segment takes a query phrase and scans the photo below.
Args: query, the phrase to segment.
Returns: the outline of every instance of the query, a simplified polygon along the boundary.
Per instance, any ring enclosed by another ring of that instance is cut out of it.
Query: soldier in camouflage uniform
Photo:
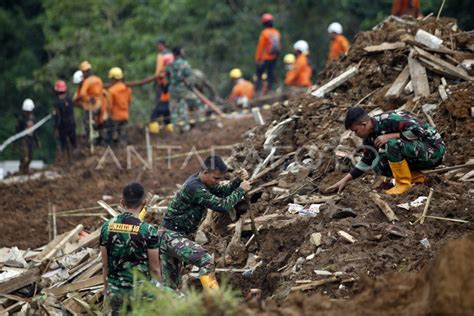
[[[173,48],[173,54],[175,59],[172,63],[168,65],[166,70],[169,82],[169,91],[171,96],[170,103],[172,122],[175,126],[178,121],[183,122],[183,131],[187,131],[190,129],[189,120],[189,107],[193,107],[197,109],[202,109],[205,107],[195,94],[191,91],[189,87],[192,83],[192,77],[193,73],[191,68],[187,61],[183,57],[180,48]]]
[[[220,213],[228,213],[244,196],[245,192],[251,188],[247,180],[248,175],[245,171],[241,172],[240,176],[227,185],[219,184],[228,169],[219,156],[210,156],[204,162],[203,170],[189,177],[173,198],[168,206],[167,211],[158,230],[160,241],[160,251],[162,267],[163,284],[176,290],[179,286],[182,263],[190,263],[200,268],[200,279],[204,289],[218,289],[218,284],[215,278],[213,258],[204,248],[192,240],[192,236],[196,231],[207,213],[207,208]]]
[[[415,117],[400,111],[393,111],[382,113],[371,118],[363,108],[355,107],[348,111],[345,121],[345,127],[352,130],[358,136],[363,138],[364,152],[363,157],[345,177],[328,189],[328,191],[341,191],[348,182],[360,176],[366,171],[372,169],[378,174],[395,177],[395,187],[384,192],[388,194],[401,194],[407,192],[413,184],[425,182],[425,176],[419,171],[425,169],[433,169],[442,163],[446,147],[440,135],[435,128],[421,121]]]
[[[140,211],[146,203],[143,186],[133,181],[123,189],[123,197],[121,203],[126,211],[111,219],[102,225],[100,239],[100,248],[103,266],[104,286],[104,292],[113,314],[118,315],[119,310],[125,305],[129,307],[129,299],[134,287],[133,272],[137,271],[147,279],[161,280],[161,275],[159,259],[159,241],[156,228],[151,225],[141,221],[138,217]]]

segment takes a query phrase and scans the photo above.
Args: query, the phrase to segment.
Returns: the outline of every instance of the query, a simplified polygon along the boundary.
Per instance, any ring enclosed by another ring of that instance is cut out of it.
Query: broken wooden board
[[[400,220],[399,219],[394,212],[386,202],[382,200],[382,199],[377,193],[371,192],[369,195],[374,202],[380,209],[384,214],[390,222],[396,221]]]
[[[413,57],[414,51],[412,50],[408,58],[408,63],[410,76],[415,95],[416,96],[428,96],[430,93],[428,80],[425,67],[421,65],[419,61],[418,61]]]
[[[303,285],[296,286],[291,288],[291,292],[298,291],[303,291],[310,290],[325,284],[337,282],[339,279],[335,276],[331,277],[326,279],[314,281]]]
[[[301,196],[297,195],[296,197],[295,195],[293,202],[299,204],[303,205],[305,204],[309,204],[324,203],[330,201],[336,201],[340,200],[340,196],[337,195],[323,196],[314,195],[310,196]]]
[[[398,99],[403,91],[405,86],[406,86],[410,78],[410,73],[408,65],[404,67],[404,68],[397,77],[395,81],[394,81],[384,97],[385,99],[390,100]]]
[[[275,169],[285,162],[285,161],[296,153],[296,151],[287,154],[280,158],[275,162],[273,164],[266,168],[256,175],[251,179],[249,181],[252,185],[256,181],[262,177]]]
[[[459,78],[468,81],[473,81],[474,77],[469,76],[465,69],[457,67],[445,61],[438,57],[427,52],[415,46],[414,51],[415,52],[413,55],[421,61],[429,68],[433,71],[449,77]]]
[[[83,229],[83,225],[79,224],[72,230],[60,236],[64,236],[59,241],[52,249],[47,252],[43,252],[37,257],[33,260],[39,264],[45,261],[50,259],[72,239],[78,236],[79,234]]]
[[[425,174],[437,174],[447,172],[452,170],[465,169],[470,170],[474,169],[474,163],[466,163],[466,164],[448,167],[441,168],[437,169],[421,171]]]
[[[323,97],[328,93],[332,91],[353,77],[358,73],[358,69],[356,66],[352,66],[347,70],[343,73],[317,89],[311,94],[314,96],[322,98]]]
[[[67,254],[73,253],[81,249],[88,248],[94,248],[98,246],[99,244],[100,233],[100,229],[96,230],[85,237],[81,238],[77,243],[71,244],[67,244],[64,250],[64,253]]]
[[[342,230],[340,230],[337,232],[339,236],[340,236],[347,241],[351,243],[355,243],[357,240],[357,239],[353,237],[353,236],[346,232]]]
[[[45,289],[46,292],[51,293],[58,296],[61,295],[68,293],[77,291],[99,285],[103,285],[103,277],[102,275],[98,275],[91,278],[87,280],[75,282],[56,288],[51,288]]]
[[[39,280],[41,276],[41,272],[39,268],[32,268],[34,269],[27,270],[19,275],[13,277],[5,280],[0,283],[0,294],[7,294],[33,283]]]
[[[438,92],[442,100],[445,101],[448,99],[448,95],[446,91],[445,86],[441,84],[438,88]]]
[[[292,218],[290,217],[279,214],[268,214],[270,215],[266,215],[254,218],[256,224],[258,225],[262,225],[264,227],[270,223],[279,220],[284,220]],[[242,230],[251,230],[250,223],[251,225],[251,219],[247,219],[243,221],[243,225]],[[227,225],[228,229],[234,229],[237,225],[234,223]]]
[[[383,42],[382,44],[378,45],[368,46],[364,48],[365,51],[369,53],[374,53],[383,52],[388,50],[392,50],[404,48],[407,45],[403,42],[392,42],[394,43]]]

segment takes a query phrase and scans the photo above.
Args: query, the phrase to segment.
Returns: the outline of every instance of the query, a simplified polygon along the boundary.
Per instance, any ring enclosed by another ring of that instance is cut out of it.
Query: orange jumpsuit
[[[253,99],[255,92],[254,84],[249,81],[243,79],[239,79],[236,84],[235,84],[229,97],[230,102],[237,102],[239,98],[245,97],[249,100]]]
[[[111,86],[108,90],[110,95],[111,107],[110,112],[110,116],[113,121],[125,121],[129,119],[129,108],[131,104],[132,98],[132,90],[126,85],[122,82],[117,82]]]
[[[392,5],[391,14],[391,15],[398,16],[408,15],[416,18],[420,16],[420,0],[394,0]]]
[[[340,34],[338,34],[332,40],[330,46],[329,55],[327,60],[327,64],[334,60],[338,60],[340,56],[348,51],[350,46],[349,42],[346,37]]]
[[[287,73],[284,81],[285,85],[290,86],[304,87],[308,87],[312,85],[311,79],[312,73],[312,69],[305,54],[300,53],[297,57],[293,66]]]
[[[104,93],[103,82],[98,76],[92,75],[84,79],[84,80],[80,89],[78,92],[79,94],[78,98],[82,103],[84,110],[94,111],[101,110],[96,120],[97,125],[103,124],[107,118],[107,101]]]
[[[277,59],[278,55],[278,52],[280,48],[280,33],[276,28],[272,27],[268,27],[263,30],[260,35],[257,47],[255,58],[256,62],[271,61]]]

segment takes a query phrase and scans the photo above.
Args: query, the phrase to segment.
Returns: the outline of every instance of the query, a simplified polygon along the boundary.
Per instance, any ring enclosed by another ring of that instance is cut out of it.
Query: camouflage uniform
[[[118,215],[102,225],[100,239],[100,245],[106,247],[108,256],[108,273],[107,278],[108,290],[107,294],[113,305],[120,307],[122,301],[128,299],[133,289],[133,270],[137,271],[150,281],[151,277],[148,262],[147,249],[159,249],[159,241],[156,228],[149,224],[141,221],[131,213],[127,212]]]
[[[189,128],[189,108],[192,107],[200,110],[201,111],[204,107],[201,101],[197,97],[186,85],[186,83],[191,84],[192,75],[193,75],[191,67],[185,59],[178,57],[176,60],[167,66],[167,73],[169,80],[169,89],[171,97],[170,102],[170,106],[172,122],[175,126],[178,121],[182,121],[185,127]]]
[[[160,255],[162,267],[162,274],[163,284],[174,289],[178,288],[180,281],[180,271],[182,266],[182,262],[190,263],[200,268],[200,275],[204,275],[208,274],[214,270],[214,265],[212,257],[203,247],[191,240],[191,235],[195,233],[206,214],[208,208],[220,213],[226,213],[232,208],[243,198],[245,191],[239,187],[241,180],[237,179],[227,185],[219,185],[212,188],[208,188],[201,182],[198,173],[189,177],[170,202],[162,223],[158,230],[158,234],[160,241]]]
[[[428,124],[422,122],[416,118],[400,111],[390,111],[374,116],[372,119],[374,130],[363,142],[364,147],[364,154],[362,158],[351,171],[351,174],[354,179],[360,176],[363,172],[373,168],[376,173],[388,176],[393,176],[388,162],[399,162],[406,159],[411,170],[431,169],[441,164],[444,155],[446,150],[446,146],[437,130]],[[374,144],[376,138],[381,135],[389,134],[391,133],[400,133],[400,138],[390,139],[384,147],[377,150]]]

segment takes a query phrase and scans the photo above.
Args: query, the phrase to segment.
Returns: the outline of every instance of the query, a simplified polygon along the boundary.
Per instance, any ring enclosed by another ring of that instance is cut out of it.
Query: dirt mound
[[[331,300],[319,294],[309,296],[299,293],[291,294],[283,304],[279,305],[273,301],[267,301],[265,309],[259,315],[378,315],[399,315],[403,314],[416,315],[471,315],[474,311],[474,303],[472,299],[474,292],[474,236],[472,234],[461,239],[450,241],[443,248],[437,257],[426,269],[418,273],[391,273],[378,277],[374,280],[365,277],[359,282],[360,293],[349,300]],[[255,314],[255,310],[246,310],[246,314],[251,315]]]

